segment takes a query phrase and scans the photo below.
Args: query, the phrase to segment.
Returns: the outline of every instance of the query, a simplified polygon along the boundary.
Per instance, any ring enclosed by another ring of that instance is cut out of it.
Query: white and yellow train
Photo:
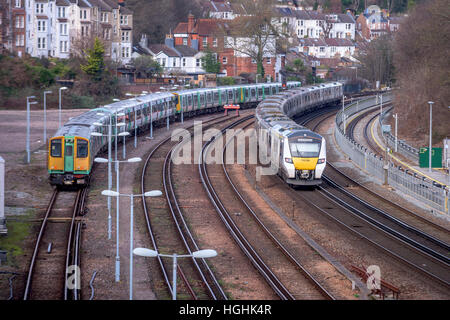
[[[318,109],[338,104],[342,100],[343,92],[342,84],[335,82],[306,87],[297,88],[278,93],[261,102],[256,109],[256,116],[255,125],[260,146],[266,150],[272,167],[283,180],[290,185],[318,185],[322,182],[321,177],[326,165],[326,141],[322,136],[296,123],[292,118]]]

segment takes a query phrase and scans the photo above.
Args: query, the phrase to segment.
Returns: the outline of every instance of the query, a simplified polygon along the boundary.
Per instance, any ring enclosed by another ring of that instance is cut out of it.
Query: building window
[[[128,47],[122,47],[122,58],[129,58],[130,52],[130,48]],[[164,61],[164,65],[165,63],[165,59],[163,59]]]
[[[60,51],[61,53],[65,53],[68,52],[68,46],[67,48],[68,41],[60,41]]]
[[[223,56],[225,57],[222,57],[222,64],[227,64],[227,57]]]
[[[121,37],[123,42],[128,42],[129,40],[129,31],[122,31],[122,37]]]
[[[46,32],[46,21],[42,20],[38,20],[37,26],[37,30],[40,32]]]
[[[320,47],[320,49],[319,49],[321,53],[324,53],[325,51],[325,47]]]
[[[40,14],[44,13],[44,3],[36,3],[36,14]]]
[[[206,48],[208,44],[207,41],[207,37],[204,37],[202,40],[203,49],[204,48]]]
[[[196,59],[196,65],[197,67],[201,67],[201,59]]]
[[[46,39],[45,37],[39,38],[41,37],[37,38],[38,42],[38,46],[37,44],[38,49],[46,49]]]
[[[15,0],[15,6],[16,8],[20,8],[21,6],[21,0]]]
[[[24,28],[24,16],[16,16],[15,23],[15,27],[18,28]]]
[[[185,67],[186,65],[186,58],[182,58],[182,66]]]
[[[67,23],[61,23],[60,26],[60,35],[68,35],[67,30]]]
[[[176,67],[176,60],[177,59],[173,58],[173,67]]]
[[[65,9],[67,8],[63,7],[58,7],[58,18],[64,18],[66,17],[65,13]]]
[[[81,35],[84,36],[88,36],[89,34],[89,26],[81,26]]]
[[[183,45],[188,45],[188,38],[184,37],[183,40]]]
[[[24,46],[25,39],[25,35],[23,34],[18,34],[16,37],[15,45],[18,46]]]
[[[271,64],[271,59],[269,56],[267,59],[267,64]]]
[[[120,24],[123,25],[128,25],[128,16],[126,15],[120,15]]]
[[[217,38],[213,38],[213,47],[217,47],[218,45],[218,39]]]
[[[85,9],[81,10],[80,11],[80,19],[85,20],[87,19],[87,10]]]

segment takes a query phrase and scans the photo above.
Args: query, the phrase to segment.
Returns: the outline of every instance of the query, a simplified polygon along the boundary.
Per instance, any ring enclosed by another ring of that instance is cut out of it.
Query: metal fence
[[[412,161],[417,162],[419,161],[419,149],[412,147],[402,140],[398,140],[397,143],[397,152],[401,154]],[[387,142],[388,146],[394,149],[395,147],[395,137],[389,132],[384,134],[387,139]],[[379,118],[380,122],[380,125],[383,125],[384,120],[392,113],[390,112],[386,112]]]
[[[427,179],[412,175],[396,166],[392,163],[373,153],[365,146],[359,144],[345,135],[343,130],[344,120],[343,115],[347,119],[363,110],[376,106],[375,98],[371,97],[348,105],[345,109],[338,112],[335,119],[336,124],[335,135],[336,141],[343,152],[355,163],[362,168],[380,182],[388,184],[404,193],[409,195],[433,208],[445,213],[449,215],[449,210],[448,199],[449,195],[448,190],[435,185]],[[383,102],[389,102],[392,98],[390,94],[383,95]]]

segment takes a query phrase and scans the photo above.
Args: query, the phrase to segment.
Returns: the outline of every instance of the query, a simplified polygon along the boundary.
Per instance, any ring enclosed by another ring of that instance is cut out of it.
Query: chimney
[[[192,39],[191,42],[191,48],[192,48],[197,51],[199,50],[199,40],[197,39]]]
[[[147,48],[148,48],[148,39],[146,34],[142,34],[141,37],[141,39],[139,43],[142,46],[140,47]]]
[[[118,1],[119,6],[123,6],[121,7],[125,6],[125,0],[118,0]]]
[[[165,45],[171,48],[174,48],[174,40],[172,34],[167,34],[165,40]]]
[[[194,15],[190,12],[188,15],[188,28],[187,33],[189,34],[191,33],[193,28],[194,28]]]

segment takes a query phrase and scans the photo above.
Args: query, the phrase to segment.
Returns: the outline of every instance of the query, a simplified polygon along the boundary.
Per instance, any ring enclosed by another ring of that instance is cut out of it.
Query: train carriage
[[[116,134],[126,131],[133,135],[149,128],[151,123],[161,123],[171,118],[179,117],[182,111],[185,117],[193,116],[200,113],[217,111],[222,106],[226,104],[255,104],[272,95],[281,92],[282,87],[281,83],[271,83],[267,84],[259,84],[237,85],[212,88],[203,88],[170,92],[152,93],[117,102],[91,110],[70,120],[59,129],[49,142],[48,149],[48,164],[49,180],[51,184],[59,186],[68,185],[84,186],[88,184],[94,158],[96,154],[107,149],[108,145],[108,127],[111,121],[111,140],[113,144]],[[287,88],[300,87],[300,82],[288,82]],[[125,123],[125,126],[116,126],[116,123]]]

